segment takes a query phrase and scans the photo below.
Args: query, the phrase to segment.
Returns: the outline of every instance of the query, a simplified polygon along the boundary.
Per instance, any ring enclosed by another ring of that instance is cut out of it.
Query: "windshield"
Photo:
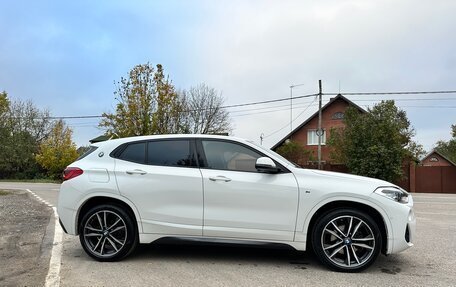
[[[247,141],[252,144],[253,144],[259,149],[266,152],[267,153],[272,153],[277,157],[288,164],[298,168],[302,168],[299,165],[285,158],[279,154],[273,151],[262,146],[257,144],[256,142],[252,141]]]

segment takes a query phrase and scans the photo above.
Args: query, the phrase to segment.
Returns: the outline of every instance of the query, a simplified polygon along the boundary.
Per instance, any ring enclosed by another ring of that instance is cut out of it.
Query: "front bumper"
[[[413,246],[416,229],[416,219],[413,208],[413,200],[412,195],[409,195],[409,202],[406,204],[399,203],[387,198],[374,193],[372,196],[383,208],[387,216],[388,217],[383,220],[388,221],[387,226],[387,243],[386,254],[391,254],[400,252]]]

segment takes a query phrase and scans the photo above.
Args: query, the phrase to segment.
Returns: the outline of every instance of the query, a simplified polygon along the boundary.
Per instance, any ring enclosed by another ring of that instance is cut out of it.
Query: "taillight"
[[[75,167],[67,167],[63,172],[63,180],[65,181],[76,177],[82,174],[83,174],[83,170],[79,168]]]

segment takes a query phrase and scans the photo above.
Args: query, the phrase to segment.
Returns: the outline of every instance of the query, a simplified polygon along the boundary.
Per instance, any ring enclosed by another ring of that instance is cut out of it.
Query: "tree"
[[[229,133],[232,129],[229,120],[229,113],[222,108],[224,101],[223,97],[218,93],[216,89],[210,87],[204,84],[201,84],[195,87],[191,87],[188,91],[184,91],[184,95],[188,112],[188,118],[189,131],[196,134],[221,133]]]
[[[30,101],[12,100],[8,99],[8,94],[3,91],[0,95],[0,176],[7,178],[27,178],[36,176],[41,171],[35,160],[35,155],[38,149],[38,145],[48,135],[50,128],[49,112],[46,110],[40,110]]]
[[[451,127],[452,131],[452,138],[448,141],[438,141],[435,148],[438,152],[442,153],[444,156],[448,157],[451,161],[456,162],[456,125],[452,125]]]
[[[150,63],[135,66],[130,72],[128,78],[121,78],[114,93],[119,102],[116,107],[116,112],[112,114],[108,113],[103,114],[103,119],[98,126],[106,128],[106,133],[111,136],[123,137],[156,134],[173,133],[178,133],[185,130],[185,126],[182,122],[182,118],[183,102],[177,93],[169,78],[165,76],[161,65],[156,65],[156,71]]]
[[[54,178],[58,178],[65,168],[68,165],[77,159],[78,155],[76,146],[72,140],[72,130],[68,127],[65,124],[61,119],[54,124],[51,130],[49,137],[42,142],[39,149],[39,152],[36,156],[36,160],[43,168],[47,170],[49,175]]]
[[[312,152],[306,149],[305,148],[300,142],[294,141],[290,140],[292,141],[288,141],[282,145],[277,149],[277,153],[281,155],[287,159],[297,164],[302,166],[307,164],[307,161],[312,161],[313,157]]]
[[[405,162],[411,160],[416,160],[423,152],[421,145],[416,144],[412,139],[414,132],[406,115],[405,111],[398,109],[393,100],[383,101],[372,108],[366,113],[361,113],[352,107],[348,108],[344,117],[345,128],[332,129],[328,144],[332,150],[331,155],[332,159],[340,163],[344,163],[352,173],[365,176],[373,177],[390,181],[394,181],[399,179],[403,176],[402,167]]]
[[[228,112],[222,108],[224,99],[215,89],[201,84],[179,94],[169,79],[164,73],[163,66],[157,65],[155,69],[150,63],[142,65],[137,65],[130,72],[128,78],[121,78],[114,93],[118,102],[115,113],[104,113],[99,126],[106,129],[106,135],[120,137],[159,134],[192,133],[225,133],[231,131]]]

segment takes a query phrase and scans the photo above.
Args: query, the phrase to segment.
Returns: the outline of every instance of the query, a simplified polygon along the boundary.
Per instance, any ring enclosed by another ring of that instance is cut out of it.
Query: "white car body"
[[[79,235],[80,213],[86,203],[95,197],[116,200],[128,205],[134,214],[140,243],[149,243],[164,237],[203,238],[217,240],[237,240],[259,242],[270,242],[287,244],[299,250],[306,250],[310,231],[317,214],[329,206],[343,206],[358,207],[384,224],[380,229],[384,232],[382,253],[389,254],[399,252],[411,247],[415,230],[415,221],[412,196],[408,195],[408,203],[401,203],[375,192],[380,187],[400,188],[388,182],[370,178],[338,173],[298,168],[275,153],[242,139],[223,136],[193,135],[167,135],[165,136],[151,136],[117,139],[95,144],[96,151],[69,166],[76,166],[85,172],[81,175],[63,182],[59,197],[58,212],[63,227],[68,234]],[[112,157],[110,153],[124,143],[159,139],[205,139],[225,141],[242,144],[260,152],[286,168],[289,172],[276,174],[256,172],[245,172],[213,169],[147,165],[135,163]],[[406,229],[409,236],[406,240]]]

